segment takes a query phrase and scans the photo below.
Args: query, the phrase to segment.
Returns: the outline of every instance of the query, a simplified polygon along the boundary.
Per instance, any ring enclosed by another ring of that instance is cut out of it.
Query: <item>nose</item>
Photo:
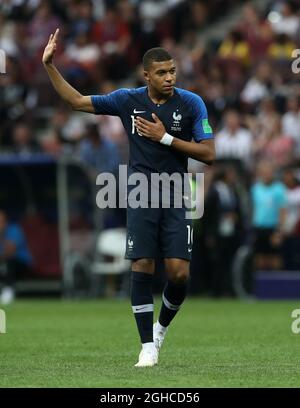
[[[166,80],[167,82],[171,82],[172,80],[172,75],[169,73],[167,73]]]

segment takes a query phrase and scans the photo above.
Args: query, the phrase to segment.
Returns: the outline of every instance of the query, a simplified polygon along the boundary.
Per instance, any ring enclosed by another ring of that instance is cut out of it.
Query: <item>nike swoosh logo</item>
[[[136,114],[140,113],[144,113],[147,111],[139,111],[135,109],[134,109],[133,113]]]
[[[136,311],[139,311],[147,308],[143,307],[140,307],[142,308],[136,308]]]
[[[188,252],[191,253],[192,252],[192,248],[188,248]]]

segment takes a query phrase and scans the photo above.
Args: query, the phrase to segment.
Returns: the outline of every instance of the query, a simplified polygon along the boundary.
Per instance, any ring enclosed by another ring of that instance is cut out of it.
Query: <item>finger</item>
[[[48,41],[48,44],[50,44],[53,36],[53,34],[51,34]]]
[[[138,132],[143,134],[146,135],[150,135],[150,133],[147,129],[140,127],[137,126],[137,130]]]
[[[145,136],[150,136],[150,133],[147,131],[146,130],[137,128],[138,133],[141,133]]]
[[[59,32],[59,28],[57,28],[54,34],[52,41],[55,42],[56,42]]]
[[[153,118],[155,122],[160,122],[160,120],[156,115],[155,113],[152,113],[152,118]]]
[[[150,134],[151,133],[151,129],[149,127],[141,125],[142,124],[136,124],[137,129]]]
[[[137,116],[136,120],[137,120],[142,123],[146,125],[153,124],[153,123],[141,117]]]
[[[149,137],[149,135],[141,131],[140,131],[137,133],[141,136],[145,137]]]
[[[150,131],[150,128],[148,126],[141,123],[136,122],[136,126],[139,130],[140,129],[144,131],[148,131],[146,132]]]
[[[139,127],[136,127],[137,133],[139,136],[147,136],[147,132],[143,130],[138,128]]]
[[[153,126],[153,123],[143,120],[144,121],[137,119],[135,121],[136,124],[146,127],[149,127],[147,128],[151,127],[151,123]]]

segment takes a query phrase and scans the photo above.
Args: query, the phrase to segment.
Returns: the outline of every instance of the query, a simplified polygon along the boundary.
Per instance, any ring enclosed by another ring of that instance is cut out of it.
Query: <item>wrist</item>
[[[165,145],[167,146],[171,146],[173,141],[174,137],[169,134],[166,132],[163,136],[160,141],[160,143]]]

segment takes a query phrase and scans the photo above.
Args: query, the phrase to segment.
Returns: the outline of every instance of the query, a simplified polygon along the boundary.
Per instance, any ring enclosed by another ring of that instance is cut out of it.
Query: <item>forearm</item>
[[[279,222],[278,229],[279,231],[283,231],[287,216],[287,210],[286,208],[282,208],[280,209]]]
[[[55,89],[62,99],[71,105],[73,109],[77,108],[79,101],[82,96],[79,92],[70,85],[62,76],[53,63],[43,64],[53,85]]]
[[[137,116],[135,120],[135,125],[139,133],[153,141],[161,143],[186,155],[187,156],[202,162],[206,164],[211,165],[215,159],[215,147],[213,138],[204,139],[198,143],[188,142],[175,137],[167,133],[165,127],[158,117],[153,113],[152,118],[154,119],[154,123],[147,120],[141,117]]]
[[[172,142],[171,147],[172,148],[183,153],[189,157],[202,162],[206,164],[211,165],[215,158],[215,152],[213,140],[208,144],[204,142],[195,143],[184,141],[178,138],[174,137]]]

